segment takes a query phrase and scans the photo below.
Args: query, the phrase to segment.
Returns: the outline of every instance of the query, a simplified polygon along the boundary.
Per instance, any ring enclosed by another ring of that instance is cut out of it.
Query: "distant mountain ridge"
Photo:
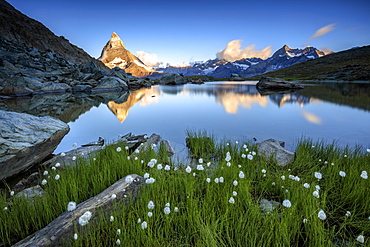
[[[123,42],[117,34],[113,32],[110,39],[104,47],[102,51],[101,55],[98,59],[104,63],[107,67],[111,68],[118,67],[125,70],[127,73],[131,73],[134,76],[140,77],[144,77],[151,74],[155,72],[153,69],[145,65],[139,58],[134,55],[128,50],[125,47]]]
[[[283,68],[299,63],[324,56],[325,53],[313,47],[307,47],[303,49],[293,49],[285,45],[278,50],[270,57],[264,60],[260,58],[247,58],[238,60],[234,62],[229,62],[225,60],[215,59],[208,60],[205,62],[196,63],[191,66],[179,68],[171,67],[160,69],[161,72],[166,73],[171,73],[184,74],[185,76],[200,75],[206,75],[221,78],[230,78],[232,74],[238,74],[247,78]]]

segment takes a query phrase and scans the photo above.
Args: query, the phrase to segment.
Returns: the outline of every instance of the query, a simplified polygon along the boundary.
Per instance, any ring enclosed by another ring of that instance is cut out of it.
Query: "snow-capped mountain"
[[[102,51],[101,55],[98,59],[103,62],[106,66],[110,68],[119,67],[123,69],[128,73],[131,73],[133,76],[142,77],[152,74],[155,71],[153,69],[145,65],[139,58],[134,55],[128,50],[125,47],[123,42],[117,34],[113,32],[110,39],[104,47]]]
[[[325,55],[323,52],[313,47],[307,47],[303,49],[293,49],[285,45],[278,50],[270,57],[265,60],[258,58],[249,58],[238,60],[234,62],[229,62],[225,60],[216,59],[208,60],[205,62],[199,62],[195,63],[191,66],[185,67],[168,67],[160,71],[164,73],[171,73],[184,74],[185,76],[196,75],[207,75],[222,78],[229,78],[233,74],[238,74],[247,78],[250,77],[266,73],[270,71],[276,70],[309,60],[317,58]]]

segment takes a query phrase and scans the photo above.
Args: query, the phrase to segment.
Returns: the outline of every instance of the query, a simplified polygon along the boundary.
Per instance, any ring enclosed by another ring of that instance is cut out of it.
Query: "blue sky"
[[[338,51],[345,50],[355,46],[370,45],[370,0],[334,1],[330,0],[308,1],[250,1],[246,0],[242,1],[213,1],[193,0],[181,1],[113,0],[109,1],[97,0],[6,0],[12,5],[26,15],[41,22],[57,35],[66,37],[72,43],[82,48],[92,56],[98,58],[103,47],[110,38],[112,32],[116,32],[124,42],[126,47],[134,54],[139,51],[151,54],[150,58],[173,64],[178,64],[184,62],[212,59],[216,57],[216,53],[225,48],[230,41],[239,40],[233,44],[241,44],[239,52],[247,47],[249,51],[254,50],[262,50],[269,47],[270,51],[274,52],[285,44],[293,48],[301,48],[306,45]],[[315,33],[321,28],[321,32]]]

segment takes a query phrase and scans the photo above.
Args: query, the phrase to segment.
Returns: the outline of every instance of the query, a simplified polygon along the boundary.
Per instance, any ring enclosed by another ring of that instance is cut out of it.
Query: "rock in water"
[[[44,117],[38,117],[28,114],[11,112],[0,110],[0,144],[0,179],[4,179],[17,174],[29,168],[36,163],[41,161],[46,157],[53,152],[62,139],[69,131],[69,127],[66,123],[48,116]]]
[[[294,161],[295,157],[295,152],[293,152],[289,151],[284,148],[284,142],[281,142],[273,139],[269,139],[264,141],[257,144],[258,154],[259,156],[263,156],[267,158],[274,157],[276,160],[279,166],[285,166],[289,163]]]
[[[269,77],[261,77],[260,81],[256,84],[256,87],[260,94],[264,95],[280,93],[286,93],[294,91],[299,89],[303,89],[305,87],[302,85],[293,83],[286,81],[282,79]]]

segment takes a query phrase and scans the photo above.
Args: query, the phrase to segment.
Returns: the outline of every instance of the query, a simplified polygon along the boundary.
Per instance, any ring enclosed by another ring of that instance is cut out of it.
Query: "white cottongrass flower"
[[[170,203],[166,203],[165,206],[166,207],[170,207]]]
[[[233,183],[234,186],[237,186],[238,185],[238,181],[236,180],[234,180]]]
[[[315,172],[314,175],[316,178],[320,180],[321,178],[322,180],[322,173],[318,172]]]
[[[56,170],[56,167],[52,166],[51,170],[52,168],[52,170]]]
[[[318,218],[322,220],[325,220],[327,217],[325,213],[321,208],[318,214]]]
[[[219,180],[220,183],[223,183],[224,182],[224,178],[222,177],[220,177]]]
[[[246,155],[244,153],[240,156],[243,158],[246,158]]]
[[[219,183],[219,178],[215,178],[214,181],[215,183]]]
[[[204,169],[203,165],[197,165],[197,170],[204,170]]]
[[[76,209],[76,202],[72,202],[72,201],[68,203],[67,208],[68,211],[72,211]]]
[[[58,173],[55,177],[55,181],[56,180],[60,179],[60,175]]]
[[[155,179],[153,178],[148,178],[148,180],[147,178],[145,182],[148,184],[151,184],[155,182]]]
[[[44,177],[45,176],[49,174],[48,171],[45,170],[43,173]]]
[[[113,222],[114,220],[114,216],[110,216],[110,222]]]
[[[141,223],[141,219],[139,217],[137,221],[138,224]]]
[[[76,233],[74,233],[74,240],[77,240],[78,238],[78,234]]]
[[[116,194],[112,194],[111,197],[111,199],[116,199],[117,195],[116,197]]]
[[[56,167],[60,167],[61,166],[60,163],[56,163],[55,166]]]
[[[246,143],[245,145],[244,143],[243,148],[246,149],[247,147]]]
[[[319,198],[319,191],[315,190],[317,191],[315,191],[312,193],[314,197]]]
[[[345,216],[347,217],[351,216],[351,212],[350,211],[346,211]]]
[[[241,179],[245,177],[244,172],[242,171],[240,171],[238,176],[240,177],[238,178],[242,178]]]
[[[199,158],[198,163],[202,164],[203,163],[203,159],[201,158]]]
[[[125,150],[128,150],[130,148],[127,146],[125,146]]]
[[[257,154],[255,153],[257,152],[253,151],[251,153],[253,156]]]
[[[178,207],[174,207],[174,212],[178,212],[179,210],[179,208]]]
[[[117,152],[121,152],[122,148],[121,150],[121,147],[117,147],[116,150]]]
[[[139,148],[138,150],[137,148],[134,152],[134,153],[139,154],[140,152]]]
[[[192,169],[191,168],[190,166],[186,166],[188,167],[184,170],[188,173],[190,173]]]
[[[237,196],[237,192],[235,191],[232,192],[233,196]]]
[[[145,173],[143,177],[146,179],[150,177],[150,174],[149,173]]]
[[[308,220],[307,219],[303,219],[303,222],[304,224],[308,222]]]
[[[211,162],[208,162],[207,165],[208,168],[211,164]]]
[[[92,214],[90,211],[86,211],[82,216],[81,215],[78,221],[81,226],[83,226],[89,223],[90,218],[91,220]]]
[[[72,159],[74,162],[76,160],[76,156],[73,156]]]
[[[170,170],[170,166],[168,165],[167,164],[164,168],[164,170],[169,171]]]
[[[138,157],[135,157],[134,160],[138,160]]]
[[[339,174],[341,177],[345,177],[346,175],[347,174],[343,171],[340,171]]]
[[[285,176],[284,175],[280,177],[282,178],[280,179],[285,180]]]
[[[166,214],[170,214],[170,210],[171,212],[170,207],[165,207],[164,210],[165,215]]]
[[[330,164],[333,166],[336,164],[332,163]]]
[[[15,192],[13,191],[11,191],[10,194],[10,196],[14,196]]]
[[[230,197],[229,202],[229,203],[234,204],[235,203],[235,199],[232,197]]]
[[[315,189],[318,191],[320,191],[320,189],[321,189],[319,185],[315,185]]]
[[[45,179],[44,178],[41,182],[42,185],[46,185],[47,184],[47,180]]]
[[[230,164],[232,163],[228,162],[225,164],[229,167],[232,165]]]
[[[63,152],[59,155],[63,157],[67,155]]]
[[[195,171],[193,174],[194,178],[196,175]]]
[[[270,183],[274,186],[277,184],[274,182]]]
[[[158,170],[161,170],[163,168],[162,164],[158,164],[157,167]]]
[[[294,180],[296,181],[300,181],[300,178],[297,176],[295,176]]]
[[[8,206],[7,208],[6,206],[2,209],[6,211],[7,209],[8,211]]]
[[[367,152],[370,153],[370,148],[367,148]]]
[[[264,169],[262,169],[261,172],[265,174],[267,171]]]
[[[147,227],[147,222],[145,221],[144,220],[141,224],[141,228],[144,229],[148,228]]]
[[[310,188],[310,184],[308,183],[304,183],[303,187],[304,186],[306,188]]]
[[[154,166],[157,162],[157,160],[155,159],[151,159],[148,163],[147,165],[152,168],[154,167]]]
[[[125,181],[127,183],[132,183],[134,179],[133,178],[131,175],[127,175],[129,176],[126,176]]]
[[[247,157],[249,160],[253,160],[253,155],[249,154],[248,153]]]
[[[211,179],[210,178],[206,178],[206,182],[210,183]]]
[[[225,161],[228,162],[232,159],[231,158],[230,152],[227,152],[226,155]]]
[[[130,160],[132,158],[129,156],[127,156],[127,160]]]
[[[360,176],[364,179],[368,179],[368,176],[367,171],[362,171]]]
[[[148,206],[147,205],[148,209],[152,210],[150,209],[154,209],[155,206],[153,201],[149,201]]]
[[[119,235],[121,234],[121,229],[117,229],[117,233],[116,231],[117,235]]]
[[[117,245],[120,245],[121,243],[120,239],[117,239],[116,242]]]
[[[153,215],[153,213],[152,212],[148,212],[147,216],[148,214],[148,217],[152,217]]]
[[[285,199],[282,204],[284,207],[290,208],[292,206],[290,201],[287,199]]]
[[[363,243],[364,243],[364,236],[363,235],[359,235],[356,239],[358,242]]]

